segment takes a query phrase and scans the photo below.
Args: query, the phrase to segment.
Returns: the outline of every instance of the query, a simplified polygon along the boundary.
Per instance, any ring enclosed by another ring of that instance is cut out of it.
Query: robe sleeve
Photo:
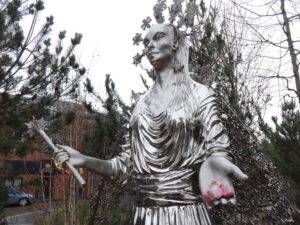
[[[204,143],[205,159],[214,153],[219,152],[226,152],[226,148],[229,147],[230,143],[224,127],[219,117],[218,106],[216,99],[216,93],[211,89],[207,87],[207,92],[200,105],[198,110],[199,114],[200,120],[203,126],[203,132],[202,136],[204,137]]]
[[[114,176],[118,176],[127,177],[130,172],[131,164],[131,148],[129,136],[129,133],[128,133],[124,136],[125,138],[125,144],[121,145],[122,151],[115,157],[111,159],[110,158],[110,162],[112,163],[112,165]]]

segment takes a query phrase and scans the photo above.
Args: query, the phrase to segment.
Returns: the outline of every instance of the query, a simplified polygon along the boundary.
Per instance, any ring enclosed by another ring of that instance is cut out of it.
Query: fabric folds
[[[157,207],[136,207],[134,217],[134,225],[211,225],[210,219],[204,204],[200,203],[198,204],[179,206]]]

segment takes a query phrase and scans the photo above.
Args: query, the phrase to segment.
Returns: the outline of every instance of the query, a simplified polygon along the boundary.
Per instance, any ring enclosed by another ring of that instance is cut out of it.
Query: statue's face
[[[171,59],[172,55],[172,47],[174,43],[175,38],[174,35],[174,31],[172,27],[168,25],[162,24],[158,24],[151,27],[145,37],[143,42],[145,47],[147,57],[152,66],[158,71],[164,69],[169,63]]]

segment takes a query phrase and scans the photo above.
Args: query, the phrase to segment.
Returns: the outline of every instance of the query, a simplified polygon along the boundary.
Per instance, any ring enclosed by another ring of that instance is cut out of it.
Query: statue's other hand
[[[62,165],[66,162],[70,163],[72,166],[77,167],[83,166],[85,161],[85,156],[79,152],[68,146],[61,145],[57,145],[57,146],[59,150],[58,152],[55,152],[54,159],[55,164],[58,168],[62,168]]]
[[[230,176],[230,175],[234,175],[236,177],[240,180],[244,180],[249,177],[241,171],[237,166],[232,163],[225,153],[218,154],[210,156],[201,166],[199,176],[200,186],[202,198],[205,203],[210,207],[213,205],[216,205],[220,203],[225,204],[230,203],[235,204],[236,202],[235,193]]]

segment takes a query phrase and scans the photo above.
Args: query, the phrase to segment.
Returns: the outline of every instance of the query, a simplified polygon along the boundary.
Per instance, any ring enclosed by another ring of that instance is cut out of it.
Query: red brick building
[[[51,195],[52,199],[64,200],[69,194],[71,188],[75,188],[75,196],[86,198],[90,197],[92,194],[95,186],[99,180],[100,177],[91,172],[80,170],[87,183],[82,189],[77,185],[71,184],[75,182],[70,179],[70,174],[66,171],[60,171],[55,168],[51,159],[52,156],[42,151],[34,151],[23,157],[20,157],[13,154],[4,155],[0,153],[0,174],[4,179],[6,186],[14,186],[34,195],[36,198],[43,199],[47,199]],[[70,112],[75,112],[75,117],[72,123],[57,134],[60,140],[58,143],[68,145],[79,150],[83,148],[85,135],[93,130],[93,120],[86,112],[84,106],[75,103],[65,102],[60,102],[56,109],[63,114]]]

